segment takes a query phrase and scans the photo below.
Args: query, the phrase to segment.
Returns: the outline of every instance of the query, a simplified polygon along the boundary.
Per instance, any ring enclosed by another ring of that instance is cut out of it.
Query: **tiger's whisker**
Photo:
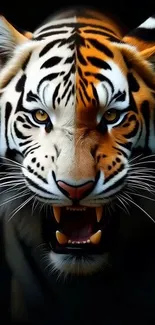
[[[138,208],[145,214],[146,214],[153,223],[155,223],[155,220],[148,214],[150,213],[148,213],[140,206],[132,200],[130,196],[126,193],[124,193],[124,196],[126,194],[125,199],[126,197],[126,200],[130,202]]]
[[[24,190],[26,191],[23,191],[21,195],[17,194],[10,198],[9,200],[3,201],[4,202],[0,204],[0,207],[6,204],[8,204],[8,203],[20,198],[27,195],[26,193],[29,193],[29,190]]]
[[[13,209],[13,214],[10,215],[12,216],[8,219],[8,223],[15,215],[16,214],[28,203],[33,199],[35,195],[33,195],[30,197],[25,201],[17,208],[14,210]]]

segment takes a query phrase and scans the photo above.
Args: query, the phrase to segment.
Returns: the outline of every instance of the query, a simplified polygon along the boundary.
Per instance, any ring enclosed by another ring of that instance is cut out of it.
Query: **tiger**
[[[25,263],[25,250],[35,265],[48,279],[54,273],[65,276],[90,276],[102,270],[108,262],[109,253],[116,241],[119,227],[119,209],[109,211],[118,199],[124,205],[121,195],[129,186],[133,153],[139,150],[155,153],[155,79],[154,66],[155,44],[155,19],[153,15],[135,29],[125,34],[117,23],[111,18],[93,9],[70,8],[52,16],[33,32],[21,33],[1,15],[0,20],[0,107],[1,111],[0,126],[0,151],[1,161],[0,194],[1,217],[3,221],[5,253],[9,265],[15,277],[22,285],[29,302],[36,301],[37,284],[28,257]],[[126,193],[126,200],[130,202],[130,196]],[[37,299],[41,299],[38,292]]]

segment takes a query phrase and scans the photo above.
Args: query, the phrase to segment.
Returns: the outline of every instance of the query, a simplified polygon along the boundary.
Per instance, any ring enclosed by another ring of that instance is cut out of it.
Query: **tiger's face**
[[[153,114],[154,100],[153,92],[147,82],[133,65],[129,66],[126,57],[116,44],[112,43],[100,34],[96,41],[96,35],[89,31],[87,27],[79,27],[78,42],[76,43],[74,37],[75,31],[72,26],[67,29],[65,37],[62,41],[62,35],[51,35],[50,39],[41,40],[30,54],[23,66],[9,82],[1,97],[0,104],[2,109],[1,120],[8,124],[5,132],[5,123],[1,123],[1,152],[9,156],[9,151],[15,151],[17,160],[21,163],[21,173],[27,187],[38,201],[46,205],[48,209],[43,229],[43,239],[50,244],[50,258],[55,267],[61,271],[75,273],[88,273],[96,271],[101,268],[108,250],[114,238],[117,227],[117,213],[111,215],[105,211],[115,200],[127,183],[131,157],[133,149],[139,146],[143,146],[146,139],[146,131],[145,126],[147,113]],[[34,36],[39,39],[39,33]]]

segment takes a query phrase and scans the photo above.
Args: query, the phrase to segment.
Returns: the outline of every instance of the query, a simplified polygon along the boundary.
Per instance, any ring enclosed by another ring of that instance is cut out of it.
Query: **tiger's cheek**
[[[97,152],[96,153],[96,170],[98,171],[102,171],[106,181],[110,176],[114,175],[113,176],[117,174],[124,165],[123,162],[123,157],[122,153],[118,150],[117,149],[115,141],[109,137],[106,138],[109,138],[108,141],[109,142],[103,141],[104,144],[101,144],[98,148]]]

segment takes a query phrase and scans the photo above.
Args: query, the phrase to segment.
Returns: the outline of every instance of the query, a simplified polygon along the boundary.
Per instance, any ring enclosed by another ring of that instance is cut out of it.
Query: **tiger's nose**
[[[74,186],[63,181],[58,181],[57,183],[61,191],[72,200],[74,200],[74,201],[82,199],[86,193],[89,193],[93,187],[94,183],[93,181],[88,181],[84,183],[77,186]]]

